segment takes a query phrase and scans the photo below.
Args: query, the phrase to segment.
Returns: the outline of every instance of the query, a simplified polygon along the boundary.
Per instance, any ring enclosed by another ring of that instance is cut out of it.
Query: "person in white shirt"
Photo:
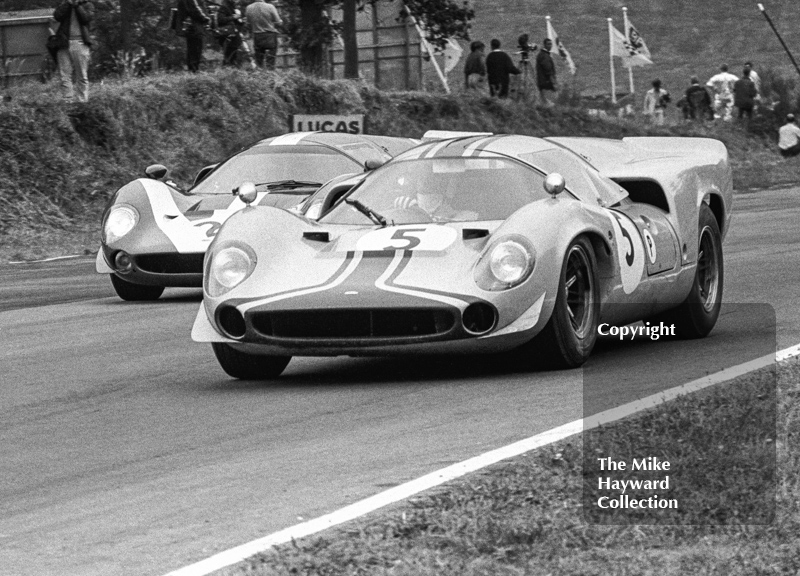
[[[787,158],[800,154],[800,127],[796,124],[794,114],[788,114],[786,118],[786,124],[780,127],[779,132],[779,140],[778,144],[781,155]]]
[[[721,118],[725,121],[731,121],[734,98],[733,95],[733,87],[738,77],[728,72],[728,68],[727,64],[723,64],[720,68],[720,72],[710,78],[706,85],[714,91],[714,119]]]
[[[643,113],[650,118],[655,125],[664,125],[664,112],[668,103],[670,102],[670,97],[669,92],[661,88],[661,81],[657,79],[652,82],[652,89],[647,92],[645,96]]]
[[[284,25],[277,10],[274,5],[264,0],[256,0],[245,9],[245,17],[252,33],[256,62],[258,68],[266,65],[267,69],[274,70],[278,43],[278,27]]]

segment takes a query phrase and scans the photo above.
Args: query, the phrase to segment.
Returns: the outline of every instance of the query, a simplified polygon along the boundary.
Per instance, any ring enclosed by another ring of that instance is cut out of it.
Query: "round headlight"
[[[525,246],[512,240],[499,243],[492,251],[489,260],[489,268],[493,276],[500,282],[509,285],[514,285],[524,279],[531,269],[533,260],[532,256]]]
[[[239,247],[231,246],[220,250],[213,255],[209,273],[212,286],[216,285],[219,289],[211,291],[218,293],[213,295],[218,295],[234,288],[246,279],[252,271],[255,263],[254,260],[248,252]]]
[[[138,211],[130,205],[117,205],[112,207],[107,216],[104,227],[106,243],[111,243],[122,238],[132,230],[138,222],[139,216]]]

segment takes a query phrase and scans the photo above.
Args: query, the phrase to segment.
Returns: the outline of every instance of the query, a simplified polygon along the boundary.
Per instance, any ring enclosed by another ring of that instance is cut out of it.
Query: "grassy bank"
[[[252,558],[247,564],[225,570],[227,576],[281,574],[326,575],[382,574],[401,575],[545,575],[636,574],[795,575],[800,568],[800,456],[796,449],[800,427],[800,362],[795,360],[779,369],[777,403],[774,374],[765,370],[663,405],[647,413],[583,434],[583,444],[575,437],[494,467],[384,512]],[[619,517],[606,519],[623,525],[601,525],[587,513],[598,473],[582,461],[585,453],[621,456],[633,448],[646,451],[656,436],[656,454],[667,454],[680,469],[672,471],[675,487],[692,485],[691,474],[707,474],[686,492],[680,517],[661,516],[664,524],[671,520],[685,525],[627,525]],[[725,475],[723,491],[717,489],[713,475]],[[758,466],[757,451],[773,465]],[[720,514],[734,510],[743,515]],[[725,452],[716,443],[725,441]]]
[[[66,105],[59,101],[55,84],[23,86],[7,91],[0,107],[0,257],[33,257],[58,251],[96,247],[97,218],[108,196],[130,179],[139,176],[147,165],[158,162],[170,167],[176,180],[186,184],[198,168],[221,158],[258,139],[284,133],[291,113],[364,113],[370,133],[420,137],[428,129],[451,129],[544,135],[581,135],[617,138],[630,135],[668,135],[717,137],[729,146],[737,189],[759,188],[796,181],[796,162],[781,159],[769,131],[759,126],[760,134],[751,133],[736,125],[678,125],[656,128],[631,120],[596,117],[583,108],[536,109],[528,104],[466,94],[386,93],[358,83],[311,79],[301,75],[256,74],[239,71],[217,71],[198,75],[160,75],[93,85],[89,103]]]

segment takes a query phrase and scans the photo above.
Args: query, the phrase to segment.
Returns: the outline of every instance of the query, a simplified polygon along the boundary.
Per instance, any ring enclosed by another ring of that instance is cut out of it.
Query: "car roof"
[[[559,145],[540,138],[518,135],[475,135],[428,142],[405,152],[397,156],[396,160],[408,160],[422,158],[447,157],[475,157],[486,156],[492,153],[505,155],[525,161],[522,155],[554,149],[563,149]]]
[[[369,159],[381,158],[385,161],[391,157],[386,148],[378,145],[370,139],[362,135],[337,132],[323,132],[293,132],[262,140],[256,143],[255,146],[267,145],[272,146],[312,146],[317,145],[336,149],[362,163]],[[413,141],[409,141],[408,147],[413,146]]]

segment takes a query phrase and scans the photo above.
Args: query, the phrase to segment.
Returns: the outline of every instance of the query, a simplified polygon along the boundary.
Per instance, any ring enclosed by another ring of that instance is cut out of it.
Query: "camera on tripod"
[[[522,62],[528,62],[530,58],[530,53],[538,50],[538,45],[529,43],[529,34],[523,34],[518,37],[518,47],[521,49],[517,52],[521,57]]]

